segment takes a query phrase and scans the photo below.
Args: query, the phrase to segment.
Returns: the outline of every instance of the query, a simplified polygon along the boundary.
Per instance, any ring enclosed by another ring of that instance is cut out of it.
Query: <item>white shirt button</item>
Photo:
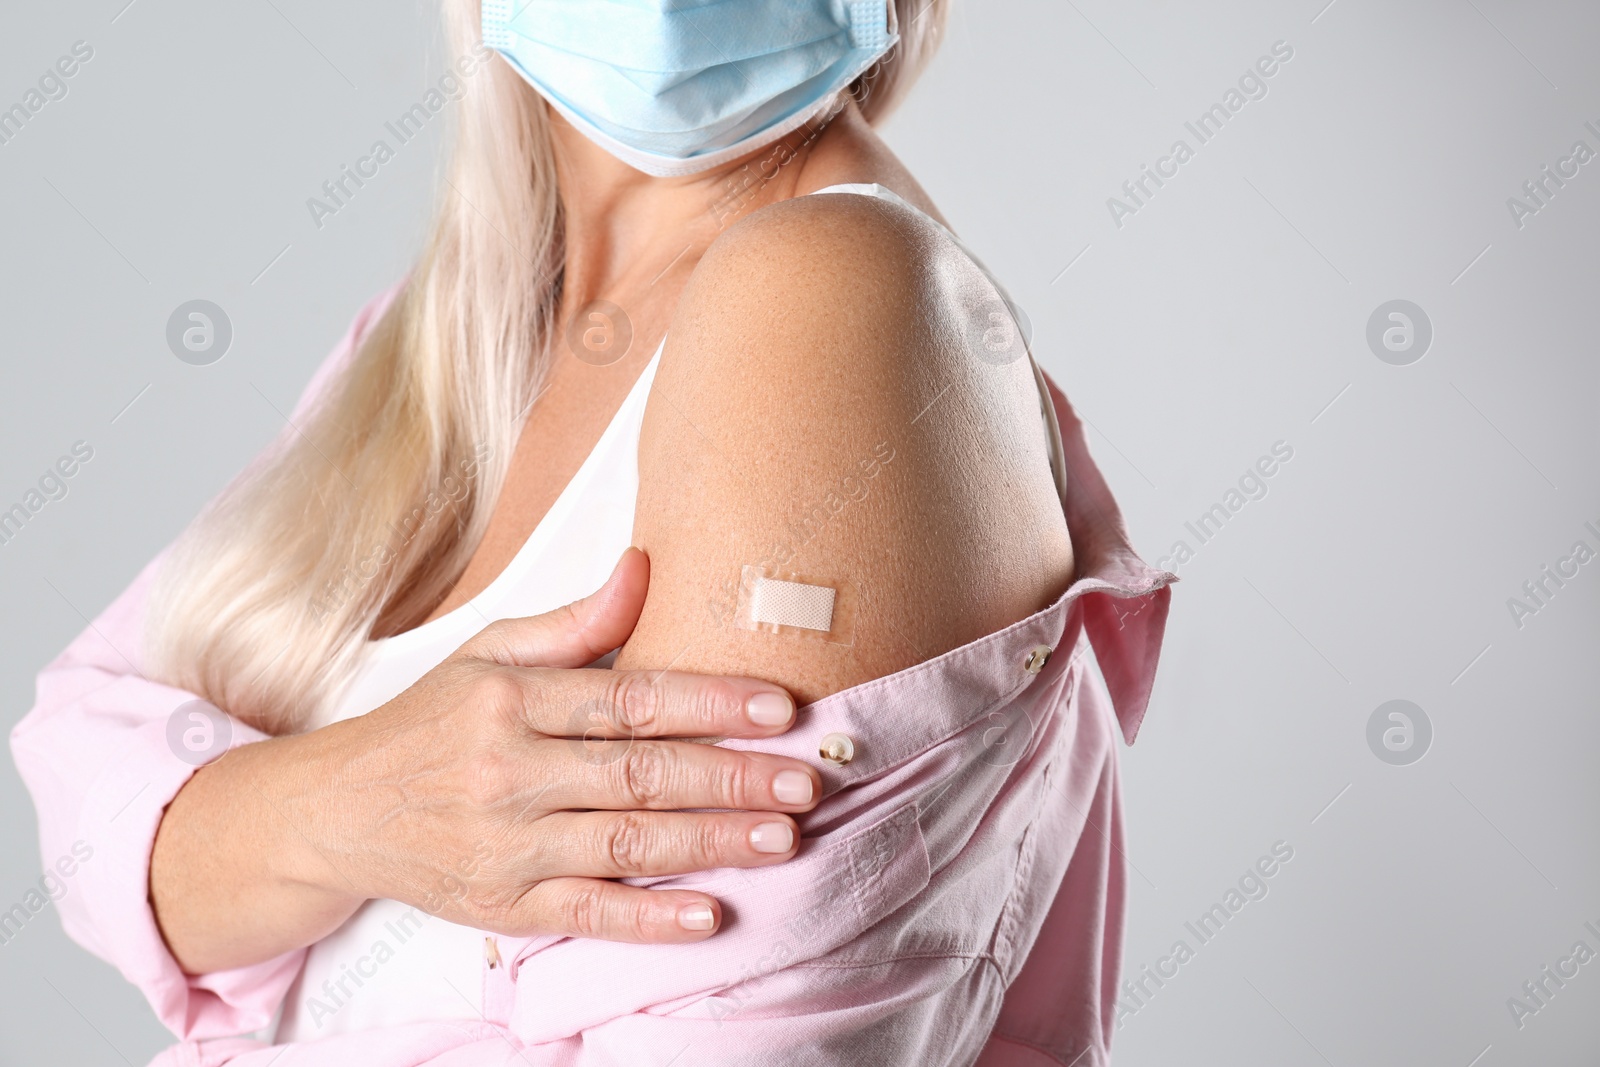
[[[495,969],[500,965],[501,959],[498,949],[496,939],[492,937],[484,937],[484,951],[486,963],[490,969]]]
[[[1031,674],[1039,674],[1047,663],[1053,651],[1049,646],[1040,645],[1033,648],[1028,654],[1024,663],[1024,669]]]
[[[835,766],[843,766],[851,762],[855,753],[855,747],[851,738],[841,733],[830,733],[822,738],[819,747],[821,758],[828,763]]]

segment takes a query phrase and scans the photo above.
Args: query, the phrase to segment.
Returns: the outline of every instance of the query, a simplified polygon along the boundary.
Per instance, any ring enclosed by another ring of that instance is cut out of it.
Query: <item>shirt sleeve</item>
[[[640,1062],[641,1050],[658,1049],[663,1062],[680,1053],[680,1062],[698,1067],[851,1067],[858,1064],[923,1065],[971,1064],[980,1055],[987,1036],[987,1027],[973,1026],[971,1013],[985,1014],[1002,993],[983,959],[924,955],[853,967],[828,968],[822,964],[775,973],[688,1006],[626,1016],[554,1045],[541,1047],[531,1063],[584,1065]]]
[[[163,1023],[182,1039],[197,1039],[244,1033],[267,1026],[302,963],[303,949],[248,967],[197,976],[185,975],[164,943],[148,899],[149,862],[155,834],[165,809],[197,768],[176,757],[168,742],[168,717],[198,695],[148,679],[141,631],[149,591],[171,545],[147,564],[132,583],[37,676],[35,704],[11,733],[12,756],[37,808],[44,869],[66,887],[56,903],[68,936],[115,967],[143,992]],[[341,341],[318,368],[294,410],[302,415],[349,359],[361,339],[400,289],[398,284],[364,306]],[[265,735],[230,716],[229,748],[265,739]]]

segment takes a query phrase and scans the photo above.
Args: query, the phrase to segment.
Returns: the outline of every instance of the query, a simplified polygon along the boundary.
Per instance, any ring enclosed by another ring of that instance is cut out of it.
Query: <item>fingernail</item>
[[[679,910],[677,917],[678,922],[681,928],[692,931],[703,931],[712,929],[716,923],[713,911],[707,904],[690,904]]]
[[[790,805],[802,805],[810,802],[813,795],[813,786],[811,778],[800,771],[786,770],[778,773],[773,780],[772,787],[774,795],[779,802]]]
[[[749,839],[753,849],[758,852],[772,854],[780,854],[789,851],[793,845],[793,831],[787,823],[771,822],[757,825],[750,833]]]
[[[747,700],[746,708],[747,714],[752,723],[763,726],[777,726],[787,724],[793,716],[794,707],[791,699],[782,693],[758,693]]]

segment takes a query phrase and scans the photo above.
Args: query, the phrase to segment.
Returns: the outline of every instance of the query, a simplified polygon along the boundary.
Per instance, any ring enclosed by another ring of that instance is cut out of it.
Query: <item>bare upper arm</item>
[[[1072,549],[1052,480],[1036,385],[1027,359],[987,360],[978,351],[998,299],[991,283],[939,229],[901,206],[853,194],[825,194],[782,202],[745,220],[725,234],[701,261],[682,298],[652,387],[640,444],[640,486],[634,540],[651,557],[651,586],[644,612],[617,665],[753,675],[787,686],[802,703],[899,670],[985,635],[1048,605],[1072,580]],[[741,629],[732,621],[741,571],[748,564],[845,588],[856,600],[848,644]]]

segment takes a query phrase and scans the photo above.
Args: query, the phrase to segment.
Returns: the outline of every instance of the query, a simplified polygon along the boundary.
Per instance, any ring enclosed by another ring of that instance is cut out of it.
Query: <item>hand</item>
[[[821,792],[817,771],[801,761],[666,738],[766,737],[782,733],[793,723],[794,703],[782,689],[756,681],[668,672],[577,670],[622,644],[636,623],[650,575],[645,554],[630,548],[599,592],[547,615],[494,622],[388,704],[327,729],[345,734],[332,753],[333,785],[350,810],[320,851],[337,869],[326,888],[362,887],[360,895],[413,903],[454,922],[511,936],[552,933],[633,942],[685,942],[708,938],[722,920],[718,901],[702,893],[628,887],[606,879],[776,864],[793,857],[799,834],[790,814],[811,810]],[[734,809],[704,814],[674,809]]]

